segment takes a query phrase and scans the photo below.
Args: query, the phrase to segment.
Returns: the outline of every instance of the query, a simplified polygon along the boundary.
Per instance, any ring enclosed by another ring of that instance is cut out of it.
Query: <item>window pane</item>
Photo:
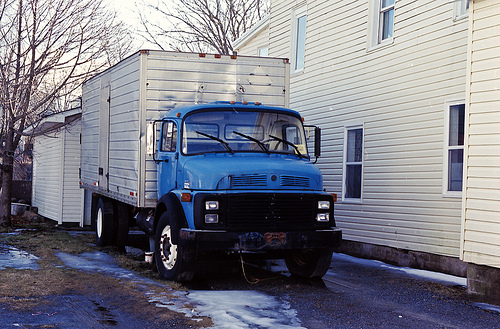
[[[161,151],[171,152],[176,150],[177,134],[177,126],[172,122],[167,122],[163,124],[163,133],[162,146]]]
[[[361,179],[362,165],[346,165],[346,180],[345,182],[346,186],[345,198],[361,198]]]
[[[448,191],[462,191],[463,163],[463,149],[459,149],[455,150],[449,150],[448,179]]]
[[[261,57],[267,57],[268,55],[268,47],[263,47],[265,48],[260,48],[259,51],[258,55]]]
[[[450,107],[450,111],[449,134],[449,146],[453,146],[464,145],[464,129],[465,107],[464,103],[459,105],[455,105]]]
[[[297,26],[296,55],[295,68],[296,70],[301,69],[304,67],[305,48],[306,16],[306,15],[299,17],[297,21]]]
[[[382,0],[382,8],[388,7],[389,6],[394,5],[395,0]]]
[[[393,36],[393,29],[394,13],[394,9],[390,10],[382,13],[382,40],[389,38]]]
[[[348,131],[347,136],[347,162],[362,162],[362,155],[363,149],[362,151],[363,139],[363,129],[354,129]]]

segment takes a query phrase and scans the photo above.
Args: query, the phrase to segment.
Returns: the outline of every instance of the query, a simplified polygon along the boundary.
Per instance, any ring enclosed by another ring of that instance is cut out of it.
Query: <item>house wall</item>
[[[61,221],[65,223],[78,223],[82,222],[82,203],[83,189],[80,189],[79,184],[80,152],[80,142],[81,120],[78,120],[76,124],[72,127],[63,131],[64,137],[63,141],[64,145],[64,151],[62,155],[64,163],[62,172],[63,178],[62,209],[62,217]]]
[[[82,220],[82,196],[83,191],[79,187],[80,147],[80,141],[81,121],[77,120],[63,129],[54,133],[35,137],[34,144],[32,205],[38,208],[38,213],[43,216],[55,221],[59,224],[80,223]]]
[[[36,137],[33,144],[33,186],[32,205],[38,208],[38,213],[43,216],[61,223],[61,204],[60,200],[61,196],[61,156],[62,142],[61,133],[49,136],[43,135]]]
[[[290,107],[304,115],[307,124],[316,124],[322,127],[322,156],[317,163],[323,173],[325,187],[328,192],[342,194],[342,184],[345,126],[362,125],[364,129],[363,176],[362,198],[360,203],[348,203],[339,198],[335,211],[335,217],[345,240],[458,258],[460,254],[461,212],[461,197],[450,197],[443,194],[443,181],[446,114],[447,102],[465,101],[468,23],[466,19],[454,20],[453,2],[396,0],[395,10],[394,37],[388,45],[370,48],[369,1],[332,1],[322,0],[296,1],[274,0],[271,3],[269,56],[291,58],[291,35],[293,10],[307,4],[307,20],[304,70],[290,75]]]
[[[246,43],[242,46],[236,50],[239,55],[254,56],[259,56],[258,50],[262,48],[269,47],[269,26],[268,26],[254,36]]]
[[[476,294],[486,294],[492,296],[500,303],[500,217],[500,92],[500,15],[500,2],[491,0],[471,1],[470,16],[470,24],[471,30],[469,42],[468,91],[468,120],[467,131],[468,147],[466,155],[466,171],[467,175],[466,186],[466,193],[464,198],[463,247],[463,259],[470,264],[468,274],[470,292]]]

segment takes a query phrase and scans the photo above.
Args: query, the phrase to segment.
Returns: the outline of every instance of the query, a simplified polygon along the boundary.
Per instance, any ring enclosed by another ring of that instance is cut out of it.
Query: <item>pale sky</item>
[[[138,17],[138,8],[144,7],[143,3],[156,4],[159,0],[104,0],[112,7],[116,9],[120,19],[127,24],[131,26],[133,33],[135,27],[140,28],[141,24]],[[157,49],[157,47],[153,45],[146,43],[144,39],[136,35],[133,36],[137,39],[135,47],[138,49]],[[151,12],[148,16],[152,16]]]

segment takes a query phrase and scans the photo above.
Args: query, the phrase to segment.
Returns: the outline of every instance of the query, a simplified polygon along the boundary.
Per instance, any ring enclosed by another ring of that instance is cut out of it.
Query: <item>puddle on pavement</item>
[[[102,252],[96,251],[92,252],[89,252],[78,255],[73,255],[62,252],[55,253],[60,260],[64,262],[65,266],[75,269],[88,272],[98,272],[104,274],[113,276],[122,279],[138,280],[142,278],[130,270],[119,267],[112,256]]]
[[[27,252],[18,249],[14,247],[0,244],[0,269],[12,268],[15,269],[28,269],[35,270],[39,268],[38,261],[39,257],[33,255]]]

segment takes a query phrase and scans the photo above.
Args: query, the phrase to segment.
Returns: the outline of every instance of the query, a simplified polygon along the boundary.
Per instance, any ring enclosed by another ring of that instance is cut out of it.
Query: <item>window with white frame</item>
[[[395,0],[380,0],[379,13],[379,44],[385,40],[393,37],[394,19],[394,14]]]
[[[448,106],[448,123],[445,154],[445,166],[444,175],[446,183],[445,193],[452,195],[455,193],[461,195],[463,178],[464,146],[465,108],[465,104],[454,104]]]
[[[268,57],[269,53],[269,48],[267,47],[263,47],[258,49],[258,56],[261,57]]]
[[[469,0],[455,0],[454,3],[454,18],[455,20],[467,17],[468,16],[469,6]]]
[[[395,0],[369,0],[369,9],[367,41],[368,41],[367,46],[368,50],[375,48],[379,45],[387,45],[393,43],[395,9]]]
[[[305,60],[305,51],[306,29],[306,22],[307,18],[306,13],[306,7],[304,6],[295,10],[293,15],[292,30],[292,52],[291,57],[293,61],[293,65],[294,71],[300,71],[304,68]]]
[[[363,162],[363,126],[357,126],[355,127],[349,127],[345,129],[344,142],[344,154],[343,177],[343,189],[342,200],[361,200],[362,188]]]

